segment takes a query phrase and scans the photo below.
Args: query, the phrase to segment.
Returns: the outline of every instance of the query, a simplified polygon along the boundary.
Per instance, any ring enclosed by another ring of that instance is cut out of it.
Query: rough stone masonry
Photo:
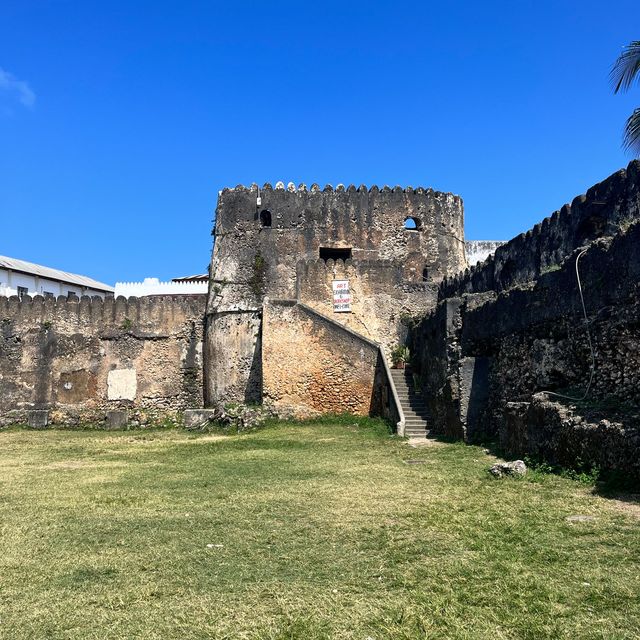
[[[475,442],[498,437],[504,450],[513,456],[536,455],[553,463],[592,466],[640,479],[640,218],[640,163],[636,160],[528,231],[497,249],[488,261],[440,284],[438,305],[413,331],[411,339],[423,391],[431,408],[433,431]],[[584,320],[583,300],[588,320]]]
[[[97,426],[116,426],[154,424],[169,419],[178,419],[184,409],[202,406],[202,349],[204,296],[121,298],[45,298],[24,299],[0,297],[0,424],[29,423],[35,426],[93,424]]]
[[[289,185],[238,187],[219,192],[208,297],[117,299],[0,300],[0,423],[29,422],[33,425],[93,423],[111,426],[153,423],[170,416],[178,419],[183,410],[237,403],[261,403],[282,416],[308,416],[328,412],[383,415],[398,423],[401,413],[386,364],[393,347],[408,341],[413,355],[413,372],[430,408],[432,431],[472,441],[498,437],[504,449],[516,457],[531,453],[562,464],[587,463],[639,477],[640,265],[640,162],[634,161],[526,232],[499,247],[486,261],[466,270],[462,200],[457,196],[428,189]],[[578,265],[584,298],[575,276]],[[589,321],[581,316],[583,299]]]
[[[292,337],[277,350],[282,363],[263,357],[263,335],[268,329],[263,311],[266,299],[302,302],[335,323],[348,327],[365,338],[381,344],[387,356],[394,345],[405,341],[408,320],[425,315],[437,302],[437,283],[446,275],[453,275],[465,267],[462,200],[457,196],[421,188],[336,187],[320,187],[278,183],[274,189],[269,185],[223,189],[217,206],[205,342],[205,401],[207,405],[230,401],[263,402],[263,380],[274,380],[268,368],[279,367],[281,384],[297,385],[296,379],[285,383],[282,367],[287,365],[292,377],[299,359],[313,356],[306,348],[318,337],[311,333],[309,322],[292,322]],[[349,313],[335,313],[332,304],[332,281],[348,280],[352,305]],[[349,376],[333,376],[327,378],[346,399],[356,391],[348,385]],[[339,359],[357,362],[359,347],[352,353],[343,351],[344,347],[329,343],[325,346]],[[321,410],[314,401],[304,408],[296,401],[302,413]],[[370,399],[359,398],[357,412],[363,412]],[[351,408],[345,401],[342,406],[345,411]],[[342,407],[331,404],[331,411]],[[277,391],[271,387],[270,398]]]

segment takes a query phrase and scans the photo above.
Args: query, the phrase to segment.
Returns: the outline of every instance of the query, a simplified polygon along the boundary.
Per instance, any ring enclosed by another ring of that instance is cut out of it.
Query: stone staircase
[[[415,393],[411,371],[408,369],[391,369],[391,375],[398,395],[405,419],[405,436],[411,438],[426,438],[429,426],[429,417],[427,408],[423,396]]]

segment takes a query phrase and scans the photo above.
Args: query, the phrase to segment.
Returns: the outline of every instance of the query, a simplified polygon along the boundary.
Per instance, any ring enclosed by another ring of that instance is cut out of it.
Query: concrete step
[[[403,409],[407,409],[413,411],[427,411],[427,407],[424,403],[414,402],[408,402],[404,403],[400,402]]]
[[[423,404],[405,403],[400,403],[404,413],[414,413],[420,415],[429,415],[429,411],[427,407]]]
[[[413,422],[417,421],[422,422],[427,422],[429,418],[429,416],[422,415],[409,412],[410,413],[405,413],[405,422],[409,422],[409,421]]]
[[[424,404],[414,403],[400,403],[403,410],[418,412],[428,412],[428,408]]]
[[[413,375],[405,370],[394,370],[391,370],[392,378],[405,419],[405,436],[415,438],[426,438],[429,430],[429,413],[425,401],[424,395],[415,393],[413,385]]]

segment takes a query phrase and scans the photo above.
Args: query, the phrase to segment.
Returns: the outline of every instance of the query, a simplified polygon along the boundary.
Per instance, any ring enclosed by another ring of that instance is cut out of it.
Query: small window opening
[[[271,212],[267,210],[263,210],[260,214],[260,219],[262,227],[271,227],[272,225],[272,217]]]
[[[420,229],[420,219],[413,217],[409,217],[405,219],[404,228],[407,230],[416,231]]]
[[[422,275],[422,280],[424,281],[428,281],[429,279],[429,272],[427,267],[426,266],[423,270]]]
[[[319,252],[319,258],[325,261],[331,259],[335,261],[339,259],[346,260],[352,257],[352,248],[332,248],[320,247]]]
[[[577,229],[577,238],[579,243],[592,240],[601,236],[604,234],[606,227],[606,221],[603,217],[596,215],[592,215],[581,222]]]

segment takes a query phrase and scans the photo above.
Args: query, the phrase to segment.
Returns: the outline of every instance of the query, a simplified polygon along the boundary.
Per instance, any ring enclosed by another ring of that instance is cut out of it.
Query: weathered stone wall
[[[537,280],[496,292],[467,293],[442,300],[435,311],[426,317],[412,334],[412,343],[419,362],[421,380],[434,418],[434,430],[444,434],[475,440],[500,435],[510,450],[527,453],[526,444],[517,449],[505,431],[509,425],[505,411],[516,402],[529,403],[536,392],[549,391],[576,398],[583,397],[591,374],[590,336],[595,352],[595,371],[586,401],[575,403],[578,412],[601,411],[599,416],[616,415],[615,439],[599,439],[587,429],[584,420],[573,451],[574,460],[588,461],[598,442],[617,442],[619,438],[630,438],[622,458],[611,452],[591,459],[591,463],[618,470],[626,465],[629,443],[635,442],[640,412],[640,222],[631,222],[638,213],[634,208],[616,235],[595,240],[579,260],[579,270],[589,322],[587,333],[576,275],[577,250],[556,267],[539,276]],[[529,422],[520,421],[518,429],[530,429],[528,439],[515,441],[533,443],[544,440],[544,445],[531,445],[531,453],[540,453],[553,460],[568,460],[567,438],[551,440],[541,432],[540,412],[524,412]],[[564,453],[554,456],[550,451],[554,443],[563,441]],[[563,430],[571,426],[564,420]]]
[[[499,433],[501,447],[509,457],[520,457],[527,455],[566,467],[576,466],[590,469],[594,467],[618,474],[622,480],[640,481],[640,419],[626,416],[619,420],[615,414],[606,417],[600,412],[564,404],[552,400],[545,394],[537,394],[528,402],[513,402],[506,405]]]
[[[575,396],[585,386],[589,376],[591,362],[587,331],[585,326],[575,270],[577,252],[565,261],[560,269],[544,274],[533,284],[502,292],[493,300],[464,308],[460,335],[462,352],[468,355],[493,357],[494,381],[491,393],[495,403],[529,397],[537,391],[572,389]],[[596,241],[580,260],[579,267],[584,299],[589,321],[589,331],[596,355],[596,369],[589,395],[597,399],[615,398],[619,403],[640,404],[640,222],[617,236]]]
[[[51,423],[66,424],[92,423],[101,425],[108,418],[123,421],[125,414],[131,424],[143,424],[163,419],[184,409],[202,406],[202,356],[204,296],[117,299],[83,298],[34,299],[0,298],[0,424],[26,423],[32,410],[47,410]]]
[[[321,248],[350,250],[354,263],[395,263],[387,277],[371,266],[372,278],[384,281],[386,290],[394,289],[397,307],[413,307],[419,293],[445,276],[456,273],[465,267],[462,200],[457,196],[418,188],[336,187],[285,187],[281,184],[276,186],[226,189],[221,192],[216,213],[205,347],[207,365],[214,373],[207,373],[206,400],[208,405],[227,400],[261,400],[260,390],[256,388],[253,363],[259,360],[260,323],[256,321],[265,295],[275,299],[298,299],[298,264],[319,260]],[[350,326],[365,320],[376,305],[373,296],[354,318],[333,317]],[[323,306],[327,303],[326,290],[319,291],[314,299],[308,278],[303,288],[307,303]],[[390,328],[388,337],[384,335],[380,317],[368,321],[379,333],[375,336],[389,345],[392,333],[403,334],[400,325]],[[228,313],[237,315],[230,328],[231,338],[225,341],[226,324],[217,320]],[[416,230],[405,229],[405,220],[411,217],[416,221]],[[370,295],[364,285],[358,295]],[[420,303],[418,311],[424,311],[426,305]],[[389,308],[382,315],[393,316]],[[362,282],[366,275],[360,270]]]
[[[302,418],[330,413],[351,413],[355,415],[382,415],[384,401],[379,372],[379,345],[324,317],[302,304],[291,301],[267,301],[264,306],[263,353],[263,402],[281,415]]]
[[[222,312],[208,316],[207,323],[205,349],[205,387],[208,391],[208,407],[229,401],[241,402],[254,404],[262,401],[261,337],[262,315],[261,310],[247,311]]]
[[[302,302],[368,338],[382,345],[388,358],[393,347],[405,342],[409,325],[432,309],[437,301],[437,284],[430,282],[409,282],[403,279],[403,267],[396,262],[388,261],[359,260],[335,261],[314,260],[307,262],[298,262],[297,274],[298,284],[298,299]],[[334,313],[332,285],[333,280],[348,280],[351,294],[351,313]]]
[[[640,161],[634,160],[626,168],[615,173],[551,215],[525,233],[521,234],[496,249],[494,255],[487,260],[464,272],[445,279],[440,290],[440,299],[459,296],[465,293],[478,293],[484,291],[501,291],[534,280],[550,270],[554,270],[576,249],[600,237],[612,236],[640,217]]]

